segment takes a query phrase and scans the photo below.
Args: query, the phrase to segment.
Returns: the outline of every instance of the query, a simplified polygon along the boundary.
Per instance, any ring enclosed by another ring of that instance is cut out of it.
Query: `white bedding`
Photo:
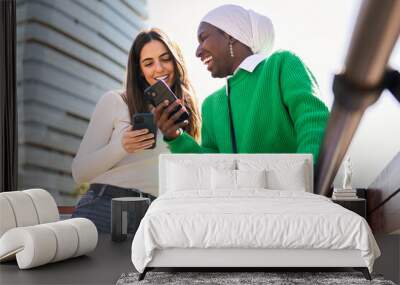
[[[257,248],[324,249],[357,249],[361,251],[361,255],[370,271],[376,258],[381,254],[367,222],[362,217],[332,202],[327,198],[322,196],[304,192],[257,189],[242,189],[238,191],[198,191],[168,192],[162,195],[152,203],[141,223],[132,243],[132,261],[136,269],[141,273],[152,258],[155,249],[175,248]]]

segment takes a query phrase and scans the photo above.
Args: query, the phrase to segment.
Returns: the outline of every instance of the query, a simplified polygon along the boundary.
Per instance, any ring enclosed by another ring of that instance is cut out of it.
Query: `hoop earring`
[[[232,43],[229,43],[229,49],[230,55],[233,59],[234,55]]]

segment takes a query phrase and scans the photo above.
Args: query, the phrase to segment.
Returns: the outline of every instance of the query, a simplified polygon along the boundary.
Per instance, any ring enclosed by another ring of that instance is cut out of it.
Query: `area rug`
[[[138,281],[139,273],[132,273],[122,274],[116,284],[119,285],[140,285],[153,284],[162,285],[166,284],[173,285],[199,284],[228,285],[266,284],[271,285],[321,284],[328,285],[364,284],[395,285],[392,281],[384,280],[382,276],[378,275],[372,275],[373,281],[366,280],[361,272],[148,272],[144,280]]]

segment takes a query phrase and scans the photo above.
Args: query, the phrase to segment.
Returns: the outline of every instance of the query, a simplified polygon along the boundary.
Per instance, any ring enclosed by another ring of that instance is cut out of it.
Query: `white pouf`
[[[69,258],[75,255],[77,251],[78,247],[78,234],[74,227],[70,223],[62,222],[55,222],[53,223],[43,224],[44,227],[47,227],[52,230],[52,231],[56,237],[57,245],[57,249],[55,257],[50,262],[55,262]]]
[[[49,192],[42,189],[28,189],[30,190],[5,192],[0,193],[0,262],[9,260],[16,259],[20,269],[26,269],[82,255],[87,253],[95,249],[98,241],[98,235],[96,227],[90,220],[83,218],[77,218],[63,221],[59,221],[59,212],[55,201]]]
[[[16,222],[12,207],[8,199],[0,195],[0,237],[6,232],[11,229],[17,227]]]
[[[59,219],[59,212],[55,201],[49,192],[42,189],[28,189],[30,190],[4,192],[0,193],[0,218],[0,237],[8,230],[15,227],[22,227],[58,221]]]
[[[41,225],[37,225],[35,226],[14,228],[6,232],[0,239],[0,261],[13,259],[16,257],[18,265],[20,269],[26,269],[42,265],[51,262],[51,261],[55,255],[57,248],[57,241],[53,232],[48,228]]]
[[[31,226],[39,223],[38,216],[34,205],[32,200],[29,195],[21,191],[13,191],[11,192],[6,192],[0,193],[1,196],[6,198],[9,202],[13,211],[17,227]]]
[[[20,269],[26,269],[39,266],[47,263],[54,262],[85,254],[95,249],[98,239],[98,235],[96,227],[90,220],[82,218],[73,219],[26,227],[18,227],[7,231],[0,239],[0,261],[10,260],[16,257],[18,265]]]
[[[33,202],[35,206],[36,211],[39,220],[39,224],[49,223],[54,222],[59,220],[59,214],[56,202],[50,193],[45,190],[41,189],[30,189],[28,190],[24,190],[23,192],[29,195]]]
[[[76,230],[78,234],[78,247],[74,257],[82,255],[95,249],[97,245],[98,239],[98,234],[97,229],[93,222],[85,218],[75,218],[73,219],[65,220],[65,222],[71,224]]]

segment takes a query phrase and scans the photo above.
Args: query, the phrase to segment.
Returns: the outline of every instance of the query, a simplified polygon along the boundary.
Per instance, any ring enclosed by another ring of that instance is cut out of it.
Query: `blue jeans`
[[[136,189],[129,189],[103,184],[92,184],[89,189],[81,198],[78,203],[72,216],[73,218],[78,217],[86,218],[92,221],[100,232],[107,233],[111,233],[111,202],[112,198],[121,197],[139,197],[141,196],[149,198],[152,202],[156,197]],[[134,220],[134,217],[128,217],[128,234],[130,231],[130,227],[129,220]]]

